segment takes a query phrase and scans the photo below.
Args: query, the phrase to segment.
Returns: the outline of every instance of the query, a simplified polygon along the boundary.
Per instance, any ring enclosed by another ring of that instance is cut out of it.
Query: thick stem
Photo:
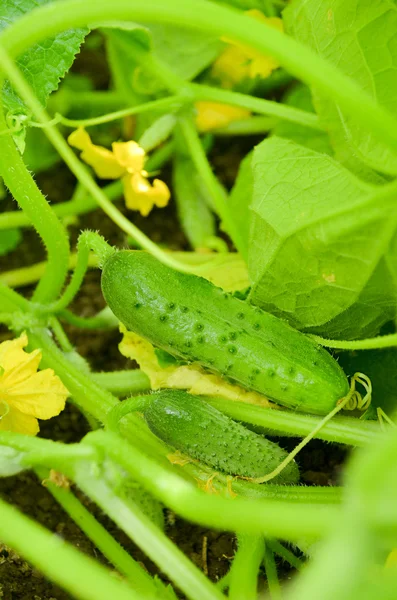
[[[97,373],[92,373],[92,377],[97,384],[118,396],[124,396],[138,393],[148,391],[151,389],[149,377],[144,372],[139,369],[135,369],[131,370]]]
[[[230,572],[229,597],[230,600],[257,600],[257,588],[258,574],[264,553],[264,542],[262,536],[256,536],[238,535],[238,549],[234,558]]]
[[[51,338],[46,330],[42,329],[37,329],[28,332],[29,343],[36,348],[41,348],[43,355],[43,366],[54,368],[54,370],[61,379],[79,406],[101,422],[105,421],[107,412],[117,405],[118,401],[114,396],[105,390],[84,373],[82,372],[65,357]]]
[[[68,271],[69,245],[66,231],[52,210],[27,169],[10,135],[2,135],[0,139],[0,174],[15,199],[31,221],[46,245],[48,256],[48,262],[33,297],[37,301],[45,302],[53,300],[57,297],[63,286]],[[4,116],[0,109],[0,130],[6,127]]]
[[[208,402],[226,414],[235,419],[263,427],[269,433],[275,435],[284,435],[304,437],[314,430],[319,422],[319,418],[315,416],[300,414],[291,411],[271,409],[240,402],[232,402],[218,398],[207,398]],[[365,421],[352,417],[335,417],[320,429],[314,437],[327,441],[355,446],[362,446],[373,443],[381,438],[382,432],[378,423]]]

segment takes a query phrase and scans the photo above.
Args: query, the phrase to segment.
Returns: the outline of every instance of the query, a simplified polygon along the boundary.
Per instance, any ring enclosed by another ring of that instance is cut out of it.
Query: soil
[[[0,479],[0,496],[83,552],[106,564],[106,560],[59,506],[39,480],[32,473],[26,472],[14,477]],[[214,581],[220,579],[228,570],[235,548],[234,535],[201,528],[186,522],[168,512],[166,531],[170,538],[185,552],[188,557]],[[70,596],[45,578],[12,550],[0,544],[0,599],[5,600],[69,600]],[[108,371],[134,367],[133,363],[119,353],[117,347],[120,337],[119,331],[102,332],[82,331],[70,326],[64,326],[79,353],[87,359],[94,371]],[[313,440],[299,456],[303,484],[333,485],[337,480],[346,453],[341,448]],[[171,205],[168,209],[154,210],[148,220],[128,212],[128,217],[157,243],[166,243],[174,249],[187,249],[186,239],[180,231],[174,209]],[[71,405],[58,417],[41,424],[41,436],[69,443],[79,441],[88,430],[86,421],[76,407]],[[220,178],[228,188],[232,185],[242,156],[254,145],[255,139],[232,142],[228,140],[217,146],[213,153],[213,163]],[[23,242],[14,253],[0,259],[0,271],[26,266],[45,259],[45,250],[33,230],[24,230]],[[74,187],[74,177],[64,168],[56,166],[36,178],[40,188],[53,204],[70,198]],[[73,245],[80,230],[86,228],[100,231],[111,244],[126,245],[125,237],[99,209],[82,217],[69,229]],[[88,316],[94,314],[104,306],[100,288],[98,271],[91,271],[86,276],[83,287],[71,308],[77,315]],[[90,501],[75,490],[84,503],[124,547],[153,574],[157,569],[124,534]],[[95,58],[91,49],[86,60],[78,63],[80,72],[95,72]],[[294,573],[280,562],[280,573],[289,578]],[[2,203],[3,210],[11,210],[13,203],[11,199]],[[283,440],[282,444],[292,449],[297,440]],[[102,76],[96,87],[106,87],[106,76]],[[3,328],[0,332],[0,341],[10,336]],[[21,292],[28,297],[32,288],[24,288]]]

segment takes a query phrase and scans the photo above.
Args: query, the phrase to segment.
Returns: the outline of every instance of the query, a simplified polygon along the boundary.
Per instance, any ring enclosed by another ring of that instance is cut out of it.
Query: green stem
[[[134,394],[151,390],[150,389],[150,381],[147,375],[139,369],[135,369],[131,370],[97,373],[93,373],[92,377],[97,384],[118,396],[124,396],[128,394]]]
[[[377,337],[357,340],[338,340],[326,339],[316,335],[310,335],[310,337],[323,346],[331,348],[349,350],[362,350],[377,349],[395,347],[397,346],[397,333]]]
[[[137,114],[141,114],[145,112],[157,110],[163,110],[165,113],[177,111],[183,104],[183,100],[179,96],[175,95],[142,104],[141,104],[97,117],[89,119],[74,120],[58,115],[60,123],[69,127],[87,127],[106,123],[132,115]]]
[[[156,525],[131,501],[126,504],[122,499],[115,495],[100,475],[94,475],[91,466],[83,463],[75,471],[75,480],[78,486],[98,504],[117,524],[177,585],[191,600],[222,600],[223,596],[216,588],[190,561]]]
[[[192,84],[196,100],[210,101],[233,105],[245,108],[259,114],[275,117],[317,130],[323,130],[318,118],[315,114],[310,112],[291,107],[281,103],[259,98],[245,94],[199,84]]]
[[[49,319],[49,324],[51,328],[55,335],[55,337],[60,347],[64,353],[74,352],[73,346],[70,342],[64,330],[56,317],[52,316]]]
[[[273,552],[279,556],[285,561],[289,563],[292,567],[298,570],[302,570],[305,564],[298,558],[287,548],[281,544],[281,543],[274,539],[266,539],[266,546],[270,548]]]
[[[257,590],[258,574],[264,553],[264,544],[262,536],[248,536],[242,534],[238,536],[238,549],[234,558],[230,572],[229,587],[229,600],[257,600]]]
[[[271,600],[281,600],[281,589],[279,581],[273,552],[270,546],[265,542],[264,564],[265,568],[269,592]]]
[[[5,312],[28,311],[30,310],[30,302],[18,294],[18,293],[11,289],[0,279],[0,292],[1,310]]]
[[[26,167],[10,135],[2,135],[0,139],[0,174],[13,196],[35,227],[37,231],[44,241],[48,252],[48,262],[42,277],[33,296],[35,300],[44,302],[52,300],[57,297],[63,286],[68,269],[69,251],[69,245],[66,231],[43,196]],[[6,127],[4,116],[0,109],[0,130]]]
[[[123,582],[117,579],[108,571],[92,559],[79,552],[74,548],[0,499],[0,540],[14,549],[45,575],[77,598],[84,600],[108,600],[113,597],[119,600],[143,600],[145,596],[139,595]]]
[[[119,428],[119,421],[132,412],[141,411],[149,404],[151,400],[150,395],[145,396],[140,396],[129,398],[117,405],[110,412],[107,419],[106,426],[112,431],[118,432]]]
[[[248,45],[261,52],[275,57],[291,74],[317,89],[333,100],[367,131],[371,131],[377,139],[397,150],[397,122],[391,114],[382,108],[352,80],[309,48],[265,24],[226,7],[212,3],[197,1],[193,16],[190,4],[182,0],[148,0],[144,2],[131,2],[131,0],[116,0],[110,4],[107,0],[88,0],[82,4],[80,0],[65,0],[60,2],[45,5],[25,15],[4,30],[1,35],[0,43],[14,58],[25,51],[31,46],[66,29],[102,21],[147,21],[174,24],[202,31],[211,31],[212,35],[226,36]]]
[[[102,267],[106,261],[116,250],[107,243],[101,235],[90,231],[84,231],[80,234],[77,245],[76,265],[69,283],[61,297],[55,302],[42,307],[41,312],[50,313],[55,313],[63,310],[71,303],[80,288],[89,265],[89,260],[90,250],[93,251],[98,263],[99,267]]]
[[[108,431],[98,430],[87,435],[82,443],[66,445],[46,440],[8,432],[0,432],[0,444],[12,447],[23,453],[22,463],[28,467],[40,465],[55,468],[70,477],[74,478],[74,470],[79,463],[89,461],[94,472],[96,463],[104,464],[104,457],[108,456],[126,471],[150,493],[183,517],[195,522],[220,529],[245,532],[251,534],[264,533],[269,536],[295,540],[301,538],[320,538],[331,529],[338,518],[339,509],[331,505],[308,502],[304,503],[275,500],[278,494],[269,495],[268,499],[228,498],[209,496],[196,488],[183,477],[178,476],[170,466],[164,468],[158,457],[154,460],[136,446],[135,430],[133,444]],[[256,486],[266,488],[281,488],[284,486]],[[290,489],[284,485],[286,498]]]
[[[332,506],[295,504],[281,501],[259,500],[238,497],[230,499],[206,495],[178,476],[148,458],[136,448],[118,436],[110,432],[97,431],[85,437],[86,443],[92,444],[117,462],[151,493],[177,513],[188,520],[219,529],[232,530],[240,530],[250,533],[262,532],[273,537],[296,539],[302,536],[321,536],[331,529],[337,516],[337,510]]]
[[[80,317],[68,310],[63,310],[59,312],[58,317],[63,320],[77,327],[85,329],[114,329],[119,327],[119,322],[107,306],[95,316],[91,317]]]
[[[218,129],[211,130],[211,133],[216,136],[256,135],[267,133],[273,129],[278,122],[277,119],[266,117],[252,117],[250,118],[232,122],[226,126]]]
[[[54,369],[78,404],[86,411],[103,423],[105,421],[107,412],[113,408],[118,402],[117,398],[105,390],[84,373],[82,372],[63,355],[51,338],[46,330],[42,329],[38,329],[28,332],[29,343],[37,348],[41,348],[43,355],[43,365]]]
[[[274,435],[286,435],[304,437],[310,433],[319,424],[319,418],[315,416],[300,414],[290,411],[266,408],[239,402],[231,402],[227,400],[218,398],[207,398],[209,403],[234,419],[262,427]],[[376,442],[383,436],[378,423],[362,421],[353,417],[335,417],[325,425],[314,437],[327,441],[355,446],[362,446]]]
[[[219,182],[213,172],[192,119],[183,116],[178,122],[180,131],[197,171],[208,191],[213,202],[216,211],[222,220],[225,228],[234,241],[239,239],[241,235],[239,224],[232,217],[228,208],[226,195],[223,191]]]
[[[60,505],[105,557],[128,581],[136,592],[150,597],[150,594],[155,595],[156,588],[151,578],[148,574],[122,547],[95,518],[84,506],[71,491],[58,486],[53,483],[48,479],[49,475],[48,469],[40,468],[34,470],[41,481],[46,481],[46,487]]]

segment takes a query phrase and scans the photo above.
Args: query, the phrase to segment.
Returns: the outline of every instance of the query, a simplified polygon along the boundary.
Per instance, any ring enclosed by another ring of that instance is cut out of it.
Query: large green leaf
[[[73,29],[61,33],[53,38],[47,39],[34,46],[17,59],[17,64],[39,100],[44,106],[50,93],[57,89],[60,80],[70,68],[84,38],[89,29]],[[41,5],[48,3],[52,0],[0,0],[0,31],[8,26],[17,19]],[[28,110],[24,103],[8,82],[6,82],[3,91],[3,102],[12,114],[27,114]]]
[[[253,285],[250,295],[250,301],[288,320],[295,326],[302,329],[313,329],[321,334],[353,338],[371,334],[395,314],[397,278],[395,274],[397,259],[395,231],[397,222],[397,213],[394,199],[378,199],[380,188],[365,183],[357,178],[331,158],[284,139],[274,137],[259,144],[255,149],[252,162],[253,180],[252,215],[249,254],[249,272]]]
[[[397,111],[397,36],[397,7],[389,0],[330,0],[326,2],[315,0],[296,0],[282,13],[287,32],[316,51],[350,77],[368,94],[383,107],[395,115]],[[356,123],[353,115],[346,114],[331,99],[314,91],[315,107],[323,123],[330,134],[337,157],[354,171],[361,174],[362,169],[360,162],[383,173],[397,174],[397,154],[373,137],[371,133]]]

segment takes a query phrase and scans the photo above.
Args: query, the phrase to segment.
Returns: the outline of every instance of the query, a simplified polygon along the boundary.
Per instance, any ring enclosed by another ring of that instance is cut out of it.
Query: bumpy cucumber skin
[[[169,445],[223,473],[248,477],[260,477],[273,471],[286,457],[287,453],[276,444],[245,428],[199,398],[182,391],[166,390],[152,394],[150,401],[144,411],[145,418],[151,431]],[[300,478],[297,464],[293,461],[271,482],[281,484],[296,484]]]
[[[147,253],[132,251],[120,251],[109,258],[104,266],[102,276],[102,290],[107,304],[125,326],[175,356],[196,362],[236,383],[265,395],[283,405],[299,411],[322,415],[332,411],[339,399],[345,396],[349,389],[348,381],[342,369],[329,353],[305,335],[293,329],[284,321],[232,296],[203,278],[178,272],[164,265]]]

